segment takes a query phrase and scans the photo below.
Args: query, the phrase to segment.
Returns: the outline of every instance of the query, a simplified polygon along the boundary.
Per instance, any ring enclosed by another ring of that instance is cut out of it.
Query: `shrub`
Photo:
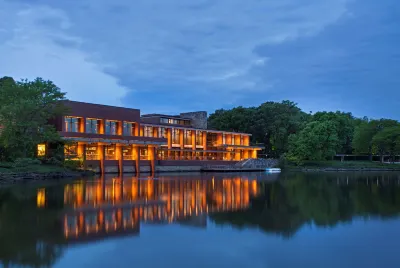
[[[25,167],[33,165],[40,165],[41,163],[41,161],[37,159],[27,158],[17,158],[14,162],[13,166],[16,167]]]
[[[50,165],[63,166],[63,162],[55,157],[51,157],[42,161],[45,162],[43,163]]]
[[[65,160],[63,166],[68,169],[76,170],[82,168],[83,164],[81,160]]]
[[[288,163],[287,164],[287,160],[285,156],[286,155],[281,155],[278,161],[278,167],[282,169],[282,170],[286,168]]]
[[[5,168],[9,169],[13,167],[13,163],[11,162],[0,162],[0,168]]]

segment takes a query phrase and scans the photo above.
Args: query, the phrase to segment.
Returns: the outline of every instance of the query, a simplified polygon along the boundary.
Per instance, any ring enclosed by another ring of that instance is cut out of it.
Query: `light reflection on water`
[[[351,237],[358,233],[363,234],[363,247],[372,245],[373,241],[367,241],[371,233],[364,230],[368,224],[382,225],[390,235],[381,234],[373,240],[380,238],[393,248],[400,247],[399,222],[400,204],[400,175],[396,173],[310,173],[267,174],[261,173],[237,174],[194,174],[173,174],[144,178],[111,176],[71,182],[0,189],[0,264],[11,265],[78,267],[76,266],[105,267],[112,265],[119,267],[131,267],[127,264],[135,251],[138,267],[174,267],[185,264],[171,259],[156,266],[157,260],[152,264],[140,260],[140,256],[172,254],[182,251],[188,255],[201,253],[209,262],[198,261],[193,267],[213,266],[218,267],[265,267],[273,263],[277,267],[284,267],[303,260],[310,267],[330,266],[317,256],[299,256],[296,252],[304,251],[307,246],[327,235],[326,230],[347,236],[350,240],[346,243],[333,237],[318,246],[333,248],[340,242],[346,247],[352,245]],[[283,258],[274,262],[272,256],[266,257],[260,251],[259,244],[273,252],[284,242],[288,244],[283,248],[292,250],[293,263],[283,260],[284,252],[277,252],[274,256]],[[110,251],[116,247],[124,247],[117,252],[88,261],[89,252],[93,252],[93,246],[103,249],[111,243]],[[387,262],[397,254],[389,257],[382,248],[373,257]],[[237,252],[232,256],[215,255],[215,251]],[[342,252],[336,260],[347,260],[351,254]],[[156,250],[162,244],[159,253],[147,252],[149,247]],[[196,243],[187,241],[188,236],[201,242]],[[364,258],[366,268],[374,263]],[[131,250],[124,255],[126,245]],[[123,258],[117,258],[117,254],[122,254]],[[235,238],[236,243],[228,243]],[[231,260],[240,257],[235,263]],[[198,238],[199,227],[202,232]]]

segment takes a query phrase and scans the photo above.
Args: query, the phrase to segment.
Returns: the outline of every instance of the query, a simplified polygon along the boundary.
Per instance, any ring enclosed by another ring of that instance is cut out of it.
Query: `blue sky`
[[[51,80],[68,93],[69,99],[106,104],[139,108],[146,112],[176,113],[181,111],[204,110],[211,112],[219,108],[230,108],[234,106],[255,106],[270,100],[277,101],[288,99],[297,102],[305,111],[338,110],[350,111],[359,116],[400,118],[400,1],[396,0],[215,0],[112,0],[0,0],[0,76],[7,75],[17,78],[34,78],[38,76]]]

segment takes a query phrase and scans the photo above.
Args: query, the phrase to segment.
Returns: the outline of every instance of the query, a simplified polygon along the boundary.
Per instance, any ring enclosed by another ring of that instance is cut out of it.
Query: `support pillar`
[[[166,130],[167,134],[167,141],[168,147],[167,154],[169,160],[171,157],[172,141],[172,130],[171,128],[167,128]]]
[[[244,159],[248,159],[249,157],[249,150],[244,150],[244,154],[243,157]]]
[[[235,161],[240,161],[241,160],[240,157],[240,150],[235,150]]]
[[[124,172],[123,167],[123,149],[121,145],[116,145],[116,155],[118,162],[118,172],[121,176]]]
[[[192,160],[195,160],[196,156],[196,130],[192,130],[191,133],[192,149]]]
[[[206,151],[207,149],[207,132],[203,131],[203,150]]]
[[[132,151],[133,157],[135,164],[135,169],[137,176],[140,176],[140,147],[137,145],[133,145]]]
[[[103,174],[105,173],[105,160],[106,152],[105,153],[106,148],[105,145],[99,144],[98,146],[98,150],[100,165],[100,173]]]
[[[155,171],[155,154],[156,156],[155,150],[156,148],[152,146],[149,146],[148,149],[149,159],[150,161],[151,173],[153,173],[154,175]]]
[[[83,157],[82,156],[83,161],[83,169],[86,170],[87,170],[87,164],[86,157],[87,145],[85,144],[84,143],[82,147],[83,151],[82,149]]]
[[[254,149],[252,152],[252,158],[257,158],[257,150]]]

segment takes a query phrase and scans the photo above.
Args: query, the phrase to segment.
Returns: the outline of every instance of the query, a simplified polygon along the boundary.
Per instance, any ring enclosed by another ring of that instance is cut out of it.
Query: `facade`
[[[173,171],[167,167],[179,166],[196,167],[213,164],[217,165],[249,158],[257,158],[257,151],[263,147],[250,146],[250,134],[212,130],[198,127],[201,126],[206,127],[207,114],[203,112],[188,113],[177,116],[154,114],[140,116],[140,110],[70,101],[63,101],[68,110],[67,116],[56,118],[53,122],[60,134],[66,142],[64,152],[66,159],[82,159],[85,166],[99,172],[106,173],[140,172]]]

